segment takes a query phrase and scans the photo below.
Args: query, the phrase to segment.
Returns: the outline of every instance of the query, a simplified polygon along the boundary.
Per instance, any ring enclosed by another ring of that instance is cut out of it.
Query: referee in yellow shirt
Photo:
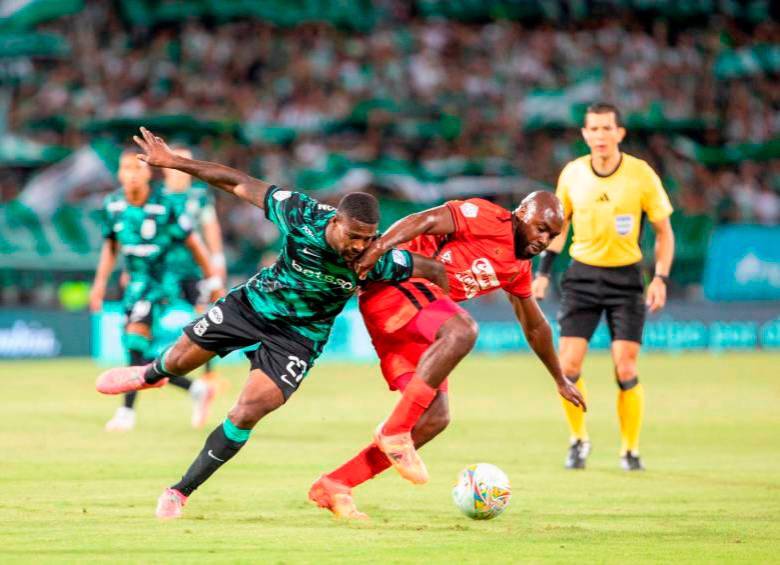
[[[666,286],[674,254],[674,238],[669,218],[673,209],[658,176],[646,162],[620,151],[619,146],[625,135],[618,109],[611,104],[599,103],[590,106],[586,111],[582,133],[591,153],[569,162],[560,175],[556,193],[563,204],[566,221],[560,234],[542,255],[538,272],[532,287],[536,299],[543,299],[549,284],[549,276],[554,259],[563,249],[570,222],[573,228],[573,240],[570,250],[572,261],[562,280],[562,302],[558,317],[561,331],[559,354],[563,373],[585,394],[585,385],[581,370],[590,340],[604,311],[612,340],[611,349],[618,389],[617,407],[622,443],[620,454],[621,467],[626,470],[644,470],[639,454],[639,434],[642,422],[644,395],[638,376],[637,363],[646,311],[654,312],[662,308],[666,301]],[[583,469],[591,447],[582,409],[564,401],[564,408],[571,431],[571,442],[566,461],[566,468]],[[654,277],[648,287],[645,298],[640,265],[642,257],[639,245],[640,233],[645,216],[654,229],[656,236]]]

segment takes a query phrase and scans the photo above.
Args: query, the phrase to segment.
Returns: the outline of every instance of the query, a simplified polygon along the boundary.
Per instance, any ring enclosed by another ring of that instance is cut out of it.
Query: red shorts
[[[384,285],[380,288],[370,288],[370,301],[361,296],[360,307],[374,346],[380,359],[382,373],[391,390],[402,390],[415,372],[420,358],[427,349],[432,344],[441,325],[455,315],[466,312],[434,285],[427,286],[425,292],[417,295],[413,304],[414,308],[410,313],[406,306],[399,302],[399,295],[403,300],[407,300],[410,292],[408,288],[403,291],[399,290],[398,285]],[[440,385],[439,390],[447,391],[447,379]],[[398,317],[401,312],[407,312],[406,318],[411,317],[408,321]],[[395,329],[399,321],[406,321],[400,328]]]

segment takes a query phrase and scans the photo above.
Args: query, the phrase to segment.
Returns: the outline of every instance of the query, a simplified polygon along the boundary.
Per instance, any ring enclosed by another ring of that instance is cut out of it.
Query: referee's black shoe
[[[642,463],[638,453],[634,454],[630,450],[621,456],[620,463],[622,469],[626,471],[644,471],[645,469]]]
[[[585,469],[586,464],[586,460],[591,450],[591,443],[587,440],[575,439],[570,445],[568,453],[565,462],[565,468],[570,469]]]

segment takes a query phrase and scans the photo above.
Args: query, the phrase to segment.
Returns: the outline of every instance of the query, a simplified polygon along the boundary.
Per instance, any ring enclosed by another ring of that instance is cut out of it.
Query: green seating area
[[[91,270],[96,263],[98,250],[100,243],[100,229],[95,216],[74,205],[67,204],[58,209],[50,219],[41,218],[32,210],[19,201],[15,200],[0,205],[0,269],[40,271],[63,271],[67,272]]]

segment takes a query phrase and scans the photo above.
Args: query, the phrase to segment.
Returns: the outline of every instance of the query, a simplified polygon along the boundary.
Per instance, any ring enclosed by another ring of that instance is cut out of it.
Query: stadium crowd
[[[578,109],[594,99],[615,100],[627,114],[644,117],[643,127],[630,127],[625,150],[646,158],[665,180],[677,207],[691,214],[711,214],[718,222],[757,222],[771,225],[780,221],[780,160],[729,160],[704,165],[678,141],[680,132],[703,148],[769,143],[780,131],[780,85],[771,71],[715,72],[722,51],[780,44],[780,26],[771,19],[751,26],[723,17],[678,29],[661,19],[651,23],[629,16],[585,20],[567,27],[500,21],[476,24],[421,18],[409,2],[386,2],[388,19],[365,35],[319,23],[281,29],[256,20],[214,24],[195,19],[143,29],[129,26],[109,3],[88,2],[84,12],[42,26],[65,36],[73,47],[70,58],[37,60],[29,70],[36,80],[21,82],[13,91],[8,120],[11,129],[40,141],[75,148],[87,142],[92,134],[77,126],[86,120],[141,117],[152,114],[186,114],[202,119],[229,120],[251,127],[293,130],[295,136],[278,143],[259,136],[236,144],[226,135],[201,138],[199,153],[282,184],[296,184],[295,171],[318,167],[332,154],[342,155],[363,163],[387,157],[438,171],[465,162],[500,159],[531,180],[553,187],[563,164],[582,150],[575,121]],[[228,241],[266,237],[246,210],[223,198],[219,203]],[[3,199],[13,197],[16,177],[5,175]],[[358,121],[362,128],[332,128],[331,124]],[[62,128],[40,127],[66,115]]]

